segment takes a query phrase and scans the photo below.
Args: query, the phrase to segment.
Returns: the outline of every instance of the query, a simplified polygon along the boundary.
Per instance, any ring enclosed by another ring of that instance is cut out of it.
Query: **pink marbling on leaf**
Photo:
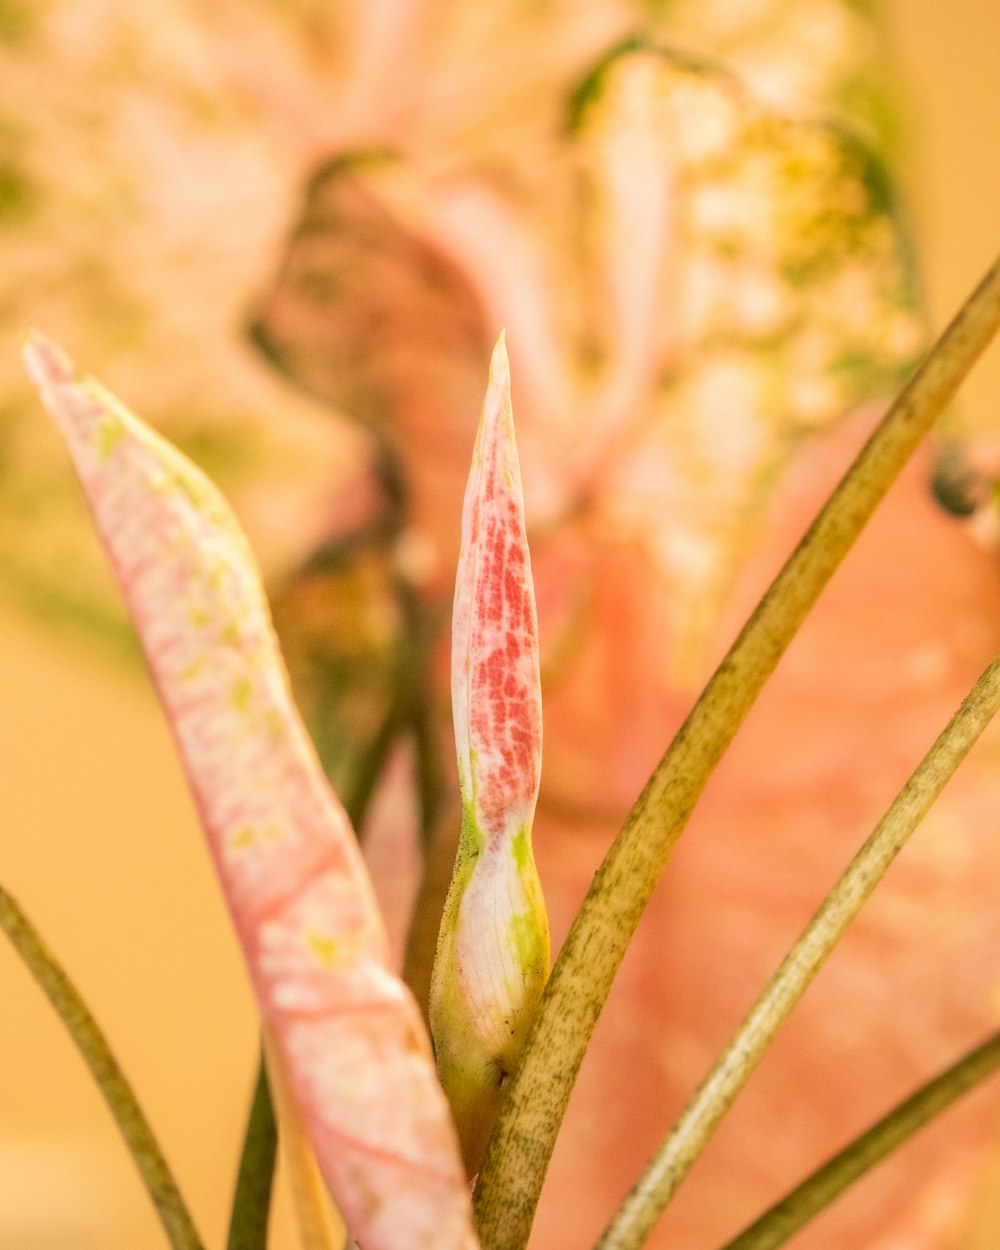
[[[536,614],[525,530],[523,502],[510,398],[509,364],[502,336],[496,347],[464,505],[461,550],[453,618],[452,685],[455,728],[463,800],[474,806],[477,828],[488,839],[496,839],[524,824],[530,828],[538,793],[541,755],[541,705]]]
[[[430,1018],[440,1076],[451,1103],[468,1175],[476,1174],[548,974],[549,938],[545,907],[531,849],[531,832],[540,778],[541,704],[536,616],[510,396],[509,364],[502,335],[495,349],[465,498],[453,620],[452,663],[453,711],[463,812],[458,852],[442,920],[430,994]]]
[[[65,355],[36,333],[25,344],[25,363],[67,445],[143,646],[150,671],[167,714],[242,946],[263,1016],[277,1044],[322,1172],[354,1236],[368,1250],[474,1250],[476,1243],[457,1144],[417,1006],[388,966],[387,940],[353,830],[324,777],[293,703],[252,554],[230,510],[215,487],[177,451],[141,423],[94,381],[78,376]]]

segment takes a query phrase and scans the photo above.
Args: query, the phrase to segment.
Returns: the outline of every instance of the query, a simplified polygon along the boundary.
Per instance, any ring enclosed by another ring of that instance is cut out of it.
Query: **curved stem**
[[[798,1185],[750,1226],[724,1246],[721,1250],[776,1250],[849,1187],[936,1116],[1000,1068],[1000,1031],[918,1090]]]
[[[363,821],[402,726],[400,711],[396,700],[371,741],[358,760],[349,786],[345,786],[342,802],[362,846],[364,839]]]
[[[821,591],[920,440],[1000,326],[1000,264],[998,260],[889,411],[752,614],[647,783],[597,874],[555,965],[493,1135],[475,1195],[477,1225],[485,1250],[520,1250],[527,1241],[537,1201],[577,1071],[619,965],[654,888],[702,790],[767,679]]]
[[[403,611],[404,626],[409,643],[403,662],[409,688],[407,714],[415,750],[415,774],[420,810],[421,843],[426,856],[430,853],[435,829],[440,821],[442,809],[447,805],[449,790],[441,760],[438,727],[438,713],[432,672],[435,647],[446,619],[446,601],[422,603],[414,587],[401,579],[397,595]]]
[[[627,1196],[597,1243],[599,1250],[635,1250],[644,1244],[660,1215],[766,1051],[778,1031],[848,927],[969,750],[1000,707],[1000,655],[987,668],[802,933]]]
[[[203,1250],[203,1246],[176,1182],[164,1157],[150,1125],[95,1019],[64,971],[47,949],[40,936],[13,898],[0,886],[0,924],[58,1014],[87,1064],[115,1119],[155,1206],[173,1250]]]
[[[440,925],[457,847],[459,816],[454,798],[449,792],[441,759],[435,695],[432,681],[433,651],[445,619],[445,605],[440,602],[422,605],[411,585],[401,589],[407,633],[411,641],[410,661],[411,688],[409,723],[414,749],[414,771],[419,804],[422,869],[406,940],[402,977],[417,1001],[428,1030],[430,984]]]
[[[227,1240],[227,1250],[266,1250],[268,1227],[277,1145],[277,1127],[270,1095],[265,1063],[261,1057],[240,1160]]]

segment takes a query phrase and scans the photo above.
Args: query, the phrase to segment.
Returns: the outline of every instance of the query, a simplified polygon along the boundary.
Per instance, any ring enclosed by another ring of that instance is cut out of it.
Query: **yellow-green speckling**
[[[517,832],[512,839],[511,851],[518,869],[523,872],[533,864],[530,830],[522,826]]]
[[[351,936],[336,938],[324,933],[309,931],[305,937],[306,948],[324,968],[340,967],[355,961],[359,951],[359,942]]]
[[[192,661],[182,669],[179,675],[182,682],[187,683],[192,683],[196,681],[203,675],[205,662],[204,658],[199,658]]]
[[[511,916],[509,932],[515,949],[518,965],[525,979],[541,978],[544,982],[548,970],[549,946],[546,932],[540,931],[537,918],[537,911],[528,911]]]
[[[95,439],[99,457],[102,463],[108,463],[125,434],[125,424],[116,416],[110,414],[98,424],[95,434]]]
[[[336,939],[327,935],[311,932],[306,935],[306,945],[311,954],[316,957],[319,963],[325,967],[333,967],[337,961],[338,949],[338,943]]]
[[[204,628],[212,623],[213,618],[211,613],[201,605],[196,603],[191,605],[189,612],[189,621],[192,627],[199,629]]]
[[[467,849],[473,849],[477,852],[485,847],[485,839],[477,825],[475,815],[475,808],[473,802],[463,802],[460,842],[466,845]]]
[[[230,838],[228,844],[231,851],[239,853],[251,849],[256,843],[256,836],[254,828],[248,824],[237,829]]]
[[[281,841],[282,835],[281,825],[270,821],[267,825],[257,826],[250,824],[245,824],[239,827],[229,838],[227,842],[227,850],[232,853],[239,854],[249,851],[260,846],[273,845]]]
[[[231,705],[238,711],[245,714],[248,710],[253,692],[253,684],[249,678],[244,677],[237,681],[231,689],[229,698]]]
[[[225,523],[228,519],[223,513],[215,488],[201,478],[200,474],[195,474],[187,464],[180,467],[164,469],[155,486],[163,495],[176,491],[182,494],[193,506],[197,511],[216,524],[224,525],[227,530],[232,527]]]

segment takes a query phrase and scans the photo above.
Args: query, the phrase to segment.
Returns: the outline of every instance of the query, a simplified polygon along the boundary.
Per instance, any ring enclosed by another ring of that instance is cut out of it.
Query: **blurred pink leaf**
[[[252,555],[226,503],[206,478],[92,380],[79,377],[66,357],[40,335],[32,335],[25,350],[26,365],[66,441],[140,638],[171,726],[245,955],[264,1019],[274,1035],[323,1174],[352,1231],[369,1250],[475,1246],[468,1200],[453,1131],[416,1004],[388,966],[386,937],[351,826],[322,774],[291,699]]]
[[[782,661],[699,805],[630,948],[587,1056],[543,1196],[531,1245],[589,1244],[829,886],[1000,643],[1000,570],[936,505],[927,490],[928,448],[900,478]],[[994,816],[1000,743],[995,726],[978,745],[797,1010],[649,1242],[654,1248],[720,1243],[812,1166],[996,1024],[1000,922],[995,902],[998,858]],[[1000,1090],[985,1090],[924,1134],[833,1207],[801,1239],[810,1250],[862,1245],[877,1250],[958,1248],[994,1145]],[[805,451],[769,510],[762,549],[745,570],[719,629],[720,643],[735,630],[868,431],[861,417]],[[541,802],[536,823],[536,850],[557,943],[619,822],[614,812],[582,818]],[[600,616],[591,642],[627,675],[631,661],[620,640],[640,611],[631,589],[634,563],[603,564],[607,603],[621,606],[621,616]],[[678,695],[674,709],[660,707],[664,728],[649,716],[608,745],[652,761],[687,709]]]

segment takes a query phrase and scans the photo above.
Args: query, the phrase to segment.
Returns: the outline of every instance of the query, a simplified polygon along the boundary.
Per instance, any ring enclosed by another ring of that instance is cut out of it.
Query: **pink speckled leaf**
[[[291,698],[252,554],[226,503],[203,475],[92,380],[77,376],[68,360],[42,336],[32,335],[25,349],[26,365],[65,439],[131,613],[172,728],[248,964],[263,1017],[277,1044],[322,1172],[353,1234],[367,1250],[472,1249],[476,1244],[456,1143],[417,1008],[403,984],[389,971],[384,930],[349,821],[324,779]]]
[[[531,831],[539,787],[541,754],[541,702],[536,614],[510,396],[509,364],[502,335],[495,349],[465,500],[453,619],[452,694],[463,816],[458,854],[443,918],[431,989],[430,1014],[439,1070],[455,1116],[468,1174],[475,1174],[547,976],[549,957],[548,923],[531,849]]]
[[[536,614],[524,524],[522,493],[513,426],[508,359],[502,337],[491,361],[490,382],[476,443],[463,514],[462,543],[453,615],[452,686],[457,751],[463,800],[474,807],[476,825],[487,839],[497,839],[526,823],[530,828],[538,793],[541,756],[541,705]]]

